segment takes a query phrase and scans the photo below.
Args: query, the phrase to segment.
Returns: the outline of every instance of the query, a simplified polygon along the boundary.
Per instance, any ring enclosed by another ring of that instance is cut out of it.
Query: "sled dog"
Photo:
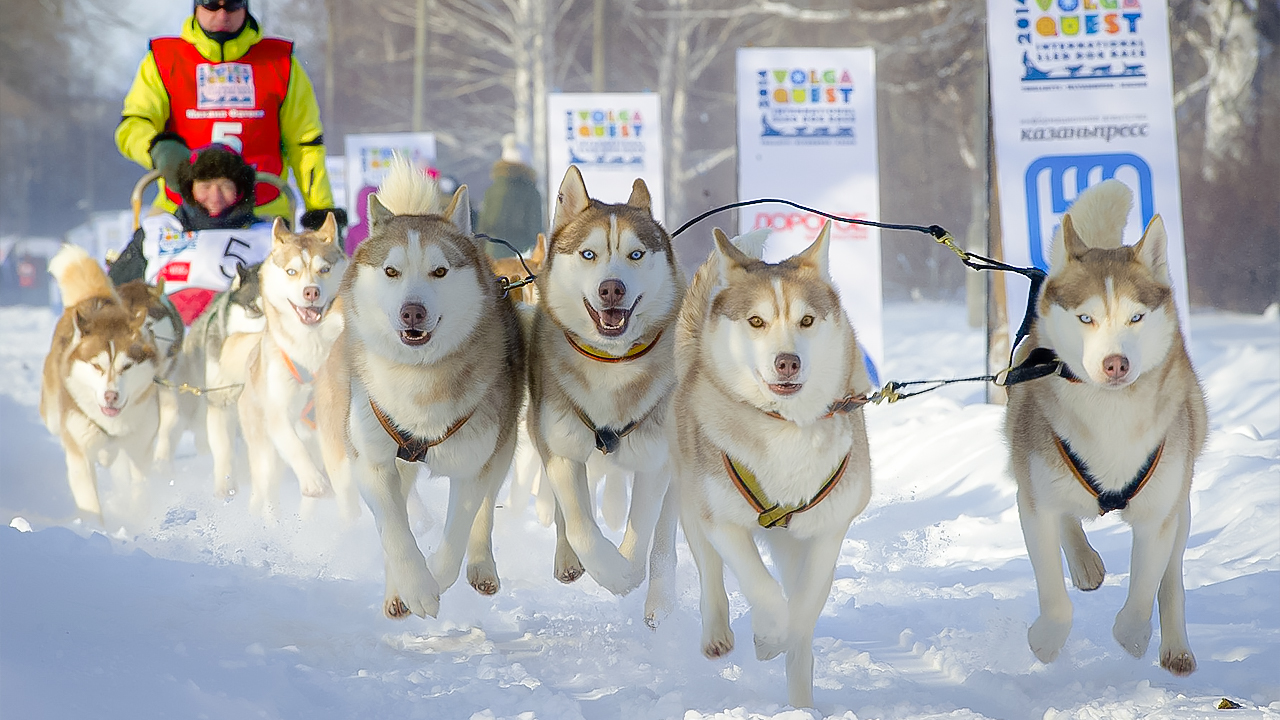
[[[527,426],[555,493],[557,540],[554,575],[563,582],[573,582],[585,571],[607,590],[622,596],[644,580],[649,549],[670,474],[666,432],[667,408],[675,383],[673,360],[674,326],[684,286],[667,233],[652,216],[650,195],[643,181],[637,179],[626,204],[607,204],[590,198],[579,170],[571,165],[560,185],[530,338],[530,395]],[[620,546],[614,547],[597,524],[589,491],[586,464],[589,458],[602,455],[613,466],[635,473],[628,526]]]
[[[536,276],[540,273],[545,260],[546,252],[546,236],[539,232],[534,248],[522,265],[520,258],[514,257],[504,257],[492,260],[494,272],[500,278],[505,278],[511,283],[522,281],[527,275],[526,268]],[[510,290],[509,295],[513,302],[522,303],[528,305],[537,305],[537,286],[533,282]]]
[[[163,279],[158,279],[157,285],[149,285],[143,280],[136,280],[125,283],[116,288],[117,294],[127,308],[132,308],[135,314],[135,321],[141,321],[145,333],[149,335],[156,349],[157,381],[163,384],[158,389],[159,423],[153,456],[155,464],[166,468],[172,462],[173,451],[192,414],[193,408],[183,398],[174,381],[182,374],[182,355],[185,328],[181,316],[165,294]]]
[[[120,299],[100,265],[81,248],[67,245],[51,260],[50,271],[59,286],[66,309],[56,325],[50,350],[43,367],[40,410],[45,426],[59,439],[65,451],[69,485],[78,509],[102,523],[102,510],[96,482],[96,465],[110,466],[121,453],[128,462],[135,500],[145,491],[146,476],[150,469],[159,419],[155,378],[159,361],[157,350],[145,326],[147,306],[127,306]]]
[[[224,370],[222,365],[223,349],[229,337],[237,337],[237,344],[250,345],[239,340],[249,340],[265,328],[265,318],[260,290],[260,264],[249,266],[237,265],[237,274],[228,290],[217,294],[187,332],[180,364],[183,371],[182,381],[200,393],[198,397],[192,394],[195,418],[197,445],[210,452],[214,461],[215,496],[225,498],[233,497],[237,487],[232,468],[233,447],[237,426],[234,406],[242,390],[246,358],[238,358],[240,362]],[[198,420],[203,417],[203,428]]]
[[[315,498],[325,495],[330,488],[320,468],[321,458],[313,442],[316,418],[313,384],[344,324],[337,293],[348,259],[337,240],[337,225],[331,212],[319,230],[293,234],[278,217],[272,229],[273,246],[259,271],[265,329],[251,336],[257,342],[248,350],[244,390],[238,398],[238,417],[247,447],[252,487],[250,510],[273,516],[278,502],[279,460],[281,456],[297,478],[303,496]],[[337,487],[345,517],[359,514],[353,487]]]
[[[1188,675],[1197,667],[1186,635],[1182,562],[1190,524],[1189,494],[1194,464],[1206,441],[1207,419],[1203,394],[1187,354],[1176,313],[1166,257],[1167,235],[1159,214],[1152,218],[1137,246],[1123,246],[1122,234],[1133,196],[1121,182],[1109,179],[1083,192],[1064,216],[1054,241],[1052,266],[1037,306],[1038,317],[1023,347],[1050,349],[1063,365],[1058,374],[1009,387],[1006,428],[1022,529],[1038,590],[1040,615],[1027,632],[1030,648],[1045,663],[1055,660],[1069,635],[1073,615],[1060,564],[1064,550],[1073,584],[1084,591],[1098,588],[1104,579],[1103,561],[1087,540],[1080,521],[1117,509],[1133,530],[1128,597],[1113,624],[1113,636],[1128,653],[1142,658],[1150,641],[1153,600],[1158,599],[1161,634],[1160,664],[1175,675]]]
[[[384,612],[390,618],[437,615],[440,593],[456,581],[466,552],[468,582],[483,595],[497,593],[499,581],[492,551],[492,517],[496,493],[511,466],[518,412],[523,397],[524,357],[514,304],[503,298],[481,239],[473,237],[467,186],[460,186],[443,212],[438,209],[435,184],[403,158],[397,158],[368,204],[370,236],[359,245],[339,289],[346,326],[318,382],[317,403],[326,467],[332,479],[350,471],[375,518],[384,550],[386,581]],[[410,528],[406,504],[417,475],[418,462],[425,462],[434,475],[450,477],[448,509],[441,544],[428,560],[420,550]],[[329,450],[346,447],[342,455]]]
[[[717,228],[712,255],[697,272],[680,311],[675,353],[679,384],[671,413],[681,520],[700,575],[703,653],[710,658],[726,655],[734,645],[723,573],[725,563],[734,572],[750,605],[756,656],[765,661],[785,651],[789,704],[798,707],[812,706],[813,631],[831,586],[842,542],[854,518],[867,506],[871,491],[870,458],[860,398],[873,391],[853,330],[828,275],[829,222],[808,249],[778,264],[757,260],[764,238],[753,233],[741,239],[751,255],[738,248]],[[755,542],[758,536],[768,542],[781,584],[767,571]]]

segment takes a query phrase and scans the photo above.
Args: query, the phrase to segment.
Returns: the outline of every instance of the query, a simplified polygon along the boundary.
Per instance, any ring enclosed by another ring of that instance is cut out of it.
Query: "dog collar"
[[[1072,383],[1078,384],[1084,382],[1081,378],[1074,374],[1066,363],[1051,348],[1037,347],[1031,351],[1022,363],[1005,371],[1002,377],[997,376],[996,384],[1006,387],[1052,375],[1056,375]]]
[[[1099,506],[1099,515],[1104,515],[1113,510],[1123,510],[1145,485],[1154,473],[1162,454],[1164,441],[1159,444],[1133,478],[1125,487],[1118,491],[1105,490],[1097,480],[1089,471],[1086,464],[1074,451],[1066,441],[1055,433],[1054,438],[1060,455],[1078,482],[1097,499]]]
[[[727,473],[742,496],[758,514],[758,523],[764,528],[780,527],[787,528],[792,515],[805,511],[815,506],[829,495],[843,475],[848,465],[850,455],[846,454],[837,467],[812,499],[802,504],[782,506],[776,503],[769,503],[755,475],[749,470],[729,457],[726,452],[721,454]]]
[[[288,370],[296,382],[301,385],[310,385],[314,379],[314,375],[305,368],[294,363],[282,347],[279,352]],[[300,420],[313,431],[317,428],[317,423],[314,396],[313,392],[308,399],[300,414]]]
[[[596,448],[606,455],[616,452],[620,445],[621,439],[627,436],[646,419],[650,413],[628,423],[618,431],[607,427],[597,427],[581,409],[574,407],[575,413],[587,428],[593,432]]]
[[[374,414],[384,429],[398,444],[397,458],[409,462],[417,462],[424,461],[428,450],[444,442],[459,430],[470,418],[474,413],[469,413],[461,418],[446,430],[443,436],[434,440],[422,439],[400,429],[388,415],[371,399],[370,404]]]
[[[620,356],[611,355],[604,351],[576,341],[570,332],[566,330],[564,332],[566,339],[572,347],[584,356],[600,362],[616,363],[638,359],[648,353],[658,342],[664,333],[660,330],[650,343],[637,342],[627,352]]]

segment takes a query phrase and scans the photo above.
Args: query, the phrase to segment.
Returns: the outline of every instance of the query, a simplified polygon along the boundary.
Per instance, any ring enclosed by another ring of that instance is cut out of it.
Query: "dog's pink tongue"
[[[318,323],[321,318],[321,313],[319,308],[311,307],[299,307],[295,306],[298,315],[303,323],[308,325]]]
[[[120,409],[116,407],[101,406],[100,408],[103,414],[108,417],[115,417],[120,413]]]

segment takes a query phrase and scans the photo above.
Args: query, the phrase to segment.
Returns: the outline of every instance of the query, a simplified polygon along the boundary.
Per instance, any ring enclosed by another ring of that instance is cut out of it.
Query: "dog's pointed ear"
[[[713,229],[713,234],[718,260],[718,271],[721,284],[726,283],[728,278],[736,271],[742,270],[745,266],[754,260],[737,248],[723,231],[718,227]]]
[[[652,206],[651,197],[647,186],[642,178],[636,178],[633,183],[632,191],[626,205],[642,209],[651,214],[652,214]]]
[[[73,332],[73,343],[78,342],[90,331],[91,323],[88,317],[83,313],[79,307],[72,307]]]
[[[529,261],[531,266],[535,267],[539,267],[544,263],[547,252],[547,242],[545,233],[538,233],[534,248],[531,253]]]
[[[335,216],[333,212],[328,212],[324,222],[318,232],[325,243],[333,244],[337,237],[337,224]]]
[[[287,242],[291,235],[286,226],[282,218],[276,217],[273,223],[272,228],[273,245],[278,245]]]
[[[1062,225],[1063,251],[1066,253],[1063,259],[1069,262],[1079,260],[1090,248],[1079,235],[1074,226],[1070,213],[1063,214]]]
[[[367,204],[367,214],[369,230],[371,234],[375,229],[391,219],[395,215],[383,205],[376,192],[369,194]]]
[[[1141,239],[1134,249],[1138,259],[1149,268],[1156,277],[1167,282],[1169,277],[1167,250],[1168,239],[1166,230],[1161,216],[1157,213],[1149,223]]]
[[[831,230],[831,220],[826,220],[818,236],[810,246],[796,256],[802,266],[814,268],[825,278],[829,278],[829,254]]]
[[[164,298],[166,294],[164,291],[165,285],[165,280],[163,276],[158,276],[155,281],[155,285],[150,288],[153,298],[158,301]]]
[[[764,248],[771,231],[767,228],[757,228],[736,237],[732,239],[733,244],[749,256],[756,259],[763,259]]]
[[[571,165],[566,172],[558,191],[551,229],[553,235],[588,207],[590,201],[584,181],[580,172],[576,166]]]
[[[456,190],[444,214],[458,229],[468,236],[472,236],[471,207],[467,185],[462,184]]]

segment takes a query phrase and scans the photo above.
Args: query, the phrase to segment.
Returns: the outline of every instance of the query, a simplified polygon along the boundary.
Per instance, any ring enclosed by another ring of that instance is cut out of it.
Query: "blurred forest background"
[[[673,228],[698,212],[736,199],[734,50],[746,46],[873,47],[877,54],[882,219],[943,225],[974,242],[987,234],[986,86],[983,0],[428,0],[251,0],[250,8],[268,33],[292,38],[317,90],[330,153],[341,154],[345,133],[422,129],[437,133],[440,170],[469,184],[480,198],[504,133],[514,132],[532,147],[536,164],[545,159],[545,91],[651,91],[660,93],[667,144],[667,226]],[[1280,299],[1280,4],[1275,0],[1170,0],[1174,82],[1184,215],[1192,304],[1257,312]],[[0,235],[60,235],[95,211],[121,209],[142,169],[120,158],[112,140],[123,96],[152,35],[176,33],[191,7],[171,0],[126,0],[105,4],[79,0],[3,0],[0,29]],[[967,271],[944,250],[912,234],[883,234],[885,296],[961,299]],[[686,266],[705,256],[710,240],[697,235],[680,245]]]

